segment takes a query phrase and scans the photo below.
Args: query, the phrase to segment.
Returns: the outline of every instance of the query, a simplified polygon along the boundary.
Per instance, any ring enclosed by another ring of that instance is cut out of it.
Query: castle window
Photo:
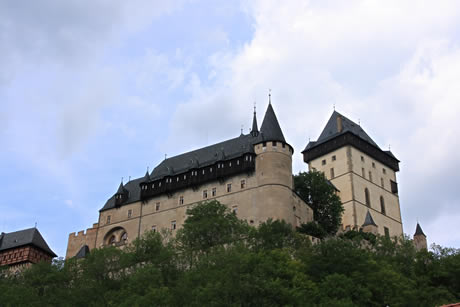
[[[385,179],[381,178],[381,187],[384,188],[384,180]]]
[[[155,232],[157,231],[156,226],[157,225],[153,225],[151,228],[152,231]]]
[[[322,165],[326,165],[326,160],[324,160],[326,159],[322,160]]]
[[[161,187],[161,182],[159,182],[159,187]]]
[[[250,220],[250,224],[254,224],[254,220]]]
[[[263,142],[263,148],[267,147],[266,146],[266,142]]]
[[[331,168],[330,171],[330,177],[332,180],[335,176],[334,172],[334,168]]]
[[[243,178],[243,180],[241,180],[241,189],[244,189],[246,184],[246,182]]]
[[[241,164],[240,163],[238,159],[237,161],[237,165]]]
[[[157,202],[155,206],[156,211],[159,211],[160,209],[160,202]]]
[[[398,187],[396,182],[392,180],[390,180],[391,190],[392,193],[397,194],[398,192]]]
[[[252,156],[249,156],[249,161],[252,161]]]
[[[203,199],[206,199],[208,196],[207,190],[203,190]]]
[[[124,232],[121,237],[122,242],[123,241],[126,241],[128,238],[128,236],[126,232]]]
[[[230,193],[231,192],[231,188],[232,186],[230,182],[228,185],[227,183],[227,192]]]
[[[180,196],[179,200],[179,204],[182,205],[184,204],[184,197],[182,196]]]
[[[372,167],[375,168],[375,164],[376,163],[372,162]]]
[[[366,206],[370,207],[371,205],[370,201],[370,197],[368,188],[365,188],[365,202]]]
[[[369,173],[369,179],[372,183],[372,174],[370,170]]]
[[[245,156],[245,161],[248,161],[248,156]]]
[[[220,168],[220,163],[219,164],[218,162],[217,167]]]
[[[233,166],[232,165],[231,161],[230,163],[229,161],[229,167]]]
[[[282,143],[282,148],[285,148],[285,143]]]
[[[365,170],[366,169],[362,168],[362,177],[365,178]]]
[[[380,196],[380,197],[381,213],[385,215],[386,215],[386,212],[384,200],[383,196]]]
[[[213,170],[211,166],[210,169],[211,174]]]
[[[237,206],[233,206],[232,209],[232,213],[237,214],[238,208]]]
[[[152,189],[155,188],[155,184],[152,184]]]
[[[132,210],[130,210],[132,209],[128,210],[128,217],[129,219],[132,215]]]
[[[177,177],[176,181],[179,182],[179,177]]]
[[[184,175],[184,180],[186,180],[186,175]]]
[[[212,188],[212,196],[215,197],[216,195],[216,188]]]
[[[202,171],[202,175],[204,175],[205,174],[205,170],[203,169]]]
[[[275,147],[277,146],[277,142],[276,141],[272,141],[272,146]]]
[[[336,155],[333,155],[332,157],[332,161],[336,161]]]
[[[361,156],[361,161],[364,162],[364,156]]]
[[[111,220],[111,216],[109,214],[107,217],[107,224],[110,224]]]
[[[389,228],[385,227],[384,226],[384,230],[385,236],[389,238],[390,237]]]
[[[382,170],[383,174],[386,174],[386,169],[384,167]]]
[[[172,221],[171,222],[171,228],[172,230],[176,230],[177,224],[176,226],[176,221],[174,220]]]

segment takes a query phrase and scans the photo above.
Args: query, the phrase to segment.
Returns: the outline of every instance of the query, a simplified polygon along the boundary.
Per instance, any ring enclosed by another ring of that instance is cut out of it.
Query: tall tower
[[[317,141],[310,141],[303,152],[304,160],[309,165],[309,169],[323,172],[340,192],[340,197],[345,210],[342,219],[342,225],[344,229],[358,229],[364,224],[368,210],[373,216],[379,234],[390,236],[401,236],[403,232],[396,174],[399,170],[399,160],[389,151],[382,150],[359,125],[340,114],[334,111]]]

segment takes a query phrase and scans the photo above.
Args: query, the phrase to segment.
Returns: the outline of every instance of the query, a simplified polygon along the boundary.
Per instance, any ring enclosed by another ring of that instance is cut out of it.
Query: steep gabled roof
[[[414,236],[418,235],[422,235],[426,237],[426,236],[423,231],[420,225],[418,224],[420,223],[417,223],[416,230]]]
[[[336,111],[334,111],[331,116],[322,132],[319,137],[315,145],[322,143],[340,134],[348,132],[352,133],[371,144],[380,149],[376,143],[372,139],[361,127],[361,126],[355,123],[346,117],[342,115]],[[339,133],[338,124],[338,117],[341,117],[342,127],[341,131]]]
[[[371,215],[369,210],[368,210],[366,215],[365,220],[362,226],[363,227],[369,225],[377,226],[374,221]]]
[[[23,246],[32,245],[39,248],[53,257],[58,257],[49,247],[46,242],[41,235],[37,228],[31,228],[27,229],[9,233],[3,233],[2,238],[0,242],[0,251],[6,250]]]
[[[265,114],[264,119],[262,123],[260,131],[263,137],[263,141],[280,141],[286,143],[283,133],[279,124],[271,103],[269,103],[268,107]]]

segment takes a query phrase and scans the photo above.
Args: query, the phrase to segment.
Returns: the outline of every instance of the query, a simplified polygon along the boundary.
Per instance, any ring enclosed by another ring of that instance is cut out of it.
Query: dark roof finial
[[[269,89],[269,104],[271,104],[271,89]]]

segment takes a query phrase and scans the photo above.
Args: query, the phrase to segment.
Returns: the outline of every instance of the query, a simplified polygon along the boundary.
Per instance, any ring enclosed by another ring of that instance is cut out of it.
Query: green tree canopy
[[[335,235],[341,223],[341,217],[344,210],[339,197],[336,195],[336,191],[334,187],[325,177],[323,173],[314,171],[307,172],[301,172],[297,175],[294,176],[294,189],[307,204],[313,209],[314,215],[314,221],[301,226],[301,231],[317,237],[322,238],[328,235]]]

